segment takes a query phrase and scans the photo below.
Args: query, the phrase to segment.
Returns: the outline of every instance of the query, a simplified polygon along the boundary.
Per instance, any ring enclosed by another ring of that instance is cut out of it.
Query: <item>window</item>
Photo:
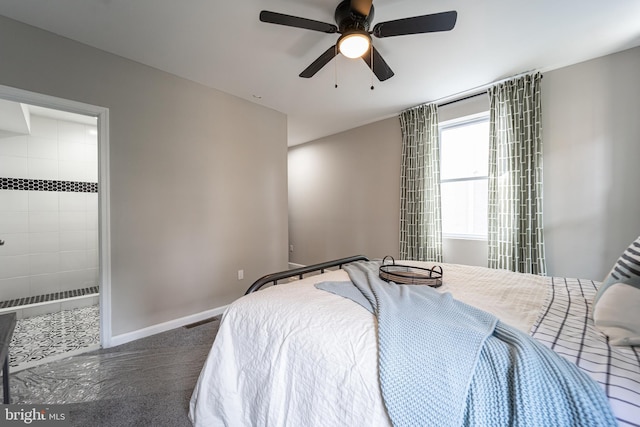
[[[439,128],[440,132],[441,156],[441,187],[442,229],[444,237],[487,239],[488,174],[489,126],[489,117],[487,112],[483,114],[441,123]]]

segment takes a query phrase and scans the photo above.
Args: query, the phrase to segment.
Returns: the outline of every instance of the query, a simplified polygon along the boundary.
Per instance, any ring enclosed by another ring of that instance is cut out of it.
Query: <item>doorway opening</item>
[[[108,241],[108,183],[107,130],[108,110],[102,108],[6,87],[0,87],[0,313],[16,312],[18,320],[10,354],[10,365],[16,370],[86,351],[109,346],[110,328]]]

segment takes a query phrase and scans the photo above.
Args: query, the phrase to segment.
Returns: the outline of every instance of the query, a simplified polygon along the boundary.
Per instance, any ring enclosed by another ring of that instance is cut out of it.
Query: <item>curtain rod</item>
[[[486,95],[486,91],[482,91],[477,93],[459,98],[453,100],[440,103],[436,104],[439,108],[442,107],[462,101],[477,97],[482,95]]]
[[[530,74],[535,74],[535,70],[529,71],[510,76],[503,79],[479,86],[441,98],[435,100],[424,104],[424,105],[431,104],[436,104],[440,107],[465,100],[485,94],[487,89],[492,86],[517,78]]]

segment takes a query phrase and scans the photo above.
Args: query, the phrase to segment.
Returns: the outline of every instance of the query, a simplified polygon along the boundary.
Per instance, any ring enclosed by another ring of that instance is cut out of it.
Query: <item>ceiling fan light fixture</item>
[[[336,43],[330,47],[298,75],[302,78],[311,78],[340,53],[345,57],[362,59],[380,81],[384,81],[394,76],[393,72],[377,50],[373,47],[371,37],[382,38],[416,34],[432,33],[452,30],[456,24],[457,12],[453,10],[444,12],[398,19],[378,23],[370,30],[374,15],[373,0],[342,0],[336,8],[334,16],[336,25],[301,17],[263,10],[259,16],[261,22],[311,30],[331,34],[337,33],[341,34]]]
[[[352,32],[346,33],[341,36],[338,41],[338,49],[342,55],[348,58],[360,58],[369,50],[371,43],[371,37],[366,31],[354,31]]]

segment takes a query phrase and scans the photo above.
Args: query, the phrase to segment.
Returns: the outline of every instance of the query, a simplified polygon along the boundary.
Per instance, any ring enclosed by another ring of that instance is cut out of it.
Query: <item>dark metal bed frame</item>
[[[258,290],[266,284],[271,283],[277,285],[278,280],[286,279],[292,277],[298,276],[300,280],[308,273],[319,271],[322,273],[328,268],[335,267],[342,268],[342,265],[357,261],[369,261],[369,259],[362,255],[357,255],[355,256],[347,257],[294,269],[274,273],[263,276],[254,282],[245,293],[247,295]]]

